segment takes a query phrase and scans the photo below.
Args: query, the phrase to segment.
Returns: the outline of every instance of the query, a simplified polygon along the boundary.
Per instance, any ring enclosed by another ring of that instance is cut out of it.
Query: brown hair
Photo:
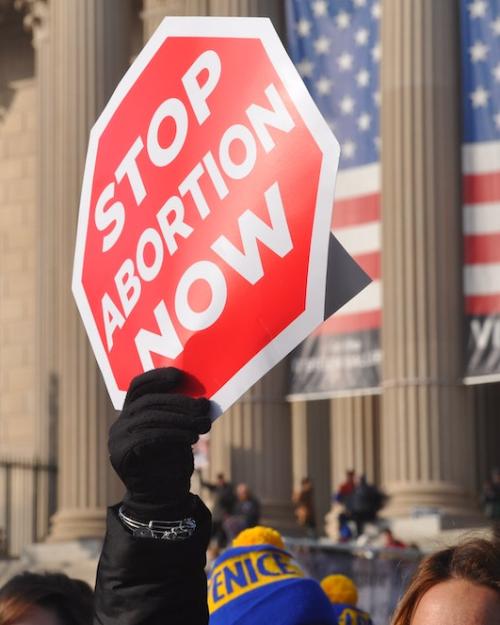
[[[27,615],[32,608],[37,606],[53,612],[58,618],[62,625],[91,625],[93,617],[93,592],[88,584],[59,573],[46,573],[40,574],[27,572],[15,576],[0,589],[0,625],[11,625]]]
[[[393,617],[392,625],[409,625],[419,601],[428,590],[439,583],[452,579],[460,579],[491,588],[500,594],[500,540],[496,538],[492,540],[473,538],[463,543],[437,552],[425,558],[421,563],[413,579],[401,600]]]

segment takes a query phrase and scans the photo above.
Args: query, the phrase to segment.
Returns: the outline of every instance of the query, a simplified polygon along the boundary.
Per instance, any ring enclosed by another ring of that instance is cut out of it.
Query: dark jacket
[[[354,516],[358,515],[364,517],[368,520],[375,519],[378,512],[383,506],[385,498],[383,493],[377,489],[374,485],[368,484],[365,480],[361,480],[352,493],[345,500],[346,509]]]
[[[95,614],[94,625],[204,625],[208,623],[206,564],[206,550],[209,542],[211,520],[209,511],[198,497],[193,497],[193,516],[197,523],[197,529],[191,538],[182,541],[174,542],[148,538],[135,538],[118,519],[118,506],[108,509],[107,530],[98,569],[95,594]]]
[[[201,480],[201,486],[214,494],[214,506],[212,512],[212,520],[215,522],[222,522],[228,515],[232,514],[236,501],[236,497],[234,492],[234,488],[232,484],[227,482],[223,484],[214,484]]]
[[[260,503],[256,498],[250,497],[249,499],[242,501],[237,501],[237,502],[234,508],[234,516],[242,518],[244,528],[249,528],[258,525],[260,520]]]

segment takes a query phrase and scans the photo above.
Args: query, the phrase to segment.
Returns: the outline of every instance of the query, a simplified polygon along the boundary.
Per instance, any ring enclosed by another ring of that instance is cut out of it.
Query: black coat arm
[[[94,625],[206,625],[208,621],[207,594],[207,582],[205,573],[206,553],[210,532],[210,513],[201,500],[193,495],[193,516],[197,523],[197,529],[189,539],[176,542],[147,538],[136,538],[123,526],[118,517],[118,506],[108,509],[107,530],[98,569],[95,596],[96,603]]]

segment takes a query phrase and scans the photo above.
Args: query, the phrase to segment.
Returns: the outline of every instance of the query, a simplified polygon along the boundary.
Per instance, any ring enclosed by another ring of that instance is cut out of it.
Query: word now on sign
[[[190,374],[189,393],[211,396],[219,413],[292,349],[323,320],[327,256],[335,176],[338,162],[339,146],[312,101],[268,20],[233,18],[166,18],[128,71],[91,132],[80,209],[73,281],[74,294],[114,405],[120,407],[132,376],[157,366],[177,366]]]

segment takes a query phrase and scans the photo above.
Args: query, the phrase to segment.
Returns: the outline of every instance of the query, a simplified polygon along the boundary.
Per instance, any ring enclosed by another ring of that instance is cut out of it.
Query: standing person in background
[[[236,494],[237,500],[234,508],[233,515],[229,516],[224,523],[224,528],[229,538],[232,539],[239,534],[242,530],[253,527],[259,524],[260,518],[260,501],[255,497],[246,483],[239,483],[236,488]]]
[[[210,491],[214,496],[214,504],[212,512],[212,537],[216,542],[217,547],[221,549],[225,548],[227,544],[227,536],[223,526],[225,519],[232,515],[236,502],[236,498],[233,485],[229,482],[227,482],[223,473],[217,474],[215,483],[205,482],[200,474],[200,483],[202,487]]]
[[[491,473],[491,479],[484,484],[482,495],[482,501],[484,512],[487,517],[495,522],[500,522],[500,469],[494,468]]]
[[[259,524],[260,518],[260,502],[254,495],[246,483],[239,483],[236,489],[237,501],[234,510],[235,516],[239,516],[243,519],[244,525],[243,529],[253,527]]]
[[[293,493],[292,500],[294,507],[294,513],[300,527],[304,529],[307,535],[312,538],[316,538],[316,526],[314,502],[314,489],[312,481],[309,477],[304,477],[301,481],[301,485],[299,489]]]
[[[356,486],[356,476],[354,470],[351,469],[346,471],[345,480],[339,487],[332,498],[334,502],[340,506],[340,510],[338,514],[338,530],[339,542],[348,542],[352,537],[352,533],[349,524],[351,517],[350,512],[347,507],[346,503],[352,494]]]
[[[361,536],[364,531],[364,527],[366,523],[372,523],[376,521],[378,512],[383,506],[385,502],[385,495],[374,485],[368,483],[365,475],[362,475],[352,494],[346,497],[345,504],[347,510],[350,518],[356,523],[357,537]]]
[[[344,504],[346,500],[353,492],[356,486],[356,476],[354,470],[351,469],[346,471],[345,481],[341,483],[335,495],[335,501],[339,502]]]

